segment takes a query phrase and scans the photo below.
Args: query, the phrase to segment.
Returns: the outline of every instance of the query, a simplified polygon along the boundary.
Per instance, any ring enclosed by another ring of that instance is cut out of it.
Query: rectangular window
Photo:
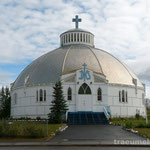
[[[82,43],[82,34],[80,34],[80,40]]]
[[[44,101],[46,101],[46,90],[44,90]]]
[[[79,43],[79,33],[77,33],[77,40]]]
[[[126,102],[128,102],[128,94],[126,90]]]
[[[76,33],[74,33],[74,42],[76,42]]]
[[[36,92],[36,99],[38,103],[38,89]]]
[[[73,42],[73,33],[71,33],[71,42]]]
[[[119,102],[121,102],[121,91],[119,91]]]

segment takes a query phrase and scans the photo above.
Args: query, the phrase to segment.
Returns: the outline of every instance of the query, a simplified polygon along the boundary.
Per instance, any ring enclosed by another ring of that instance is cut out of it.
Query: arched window
[[[121,91],[119,91],[119,102],[121,102]]]
[[[122,90],[122,102],[125,102],[125,92],[126,91]]]
[[[91,90],[89,86],[85,83],[83,83],[80,87],[78,93],[79,94],[91,94]]]
[[[40,101],[43,101],[43,91],[44,90],[40,89]]]
[[[101,88],[98,88],[97,93],[97,99],[98,101],[102,101],[102,92]]]
[[[72,100],[72,90],[69,86],[68,91],[67,95],[68,93],[68,100]]]
[[[44,90],[44,101],[46,101],[46,90]]]

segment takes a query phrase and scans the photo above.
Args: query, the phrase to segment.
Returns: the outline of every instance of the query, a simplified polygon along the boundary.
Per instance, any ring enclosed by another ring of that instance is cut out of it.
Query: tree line
[[[6,119],[10,117],[10,107],[11,103],[10,105],[11,101],[10,90],[8,87],[2,87],[0,91],[0,119]]]
[[[53,99],[50,106],[50,114],[49,112],[48,117],[49,123],[62,123],[65,119],[65,114],[68,109],[66,101],[63,94],[63,89],[61,81],[60,81],[56,83],[53,88]],[[10,89],[7,87],[2,87],[2,89],[0,91],[0,119],[6,119],[10,118],[11,102]]]

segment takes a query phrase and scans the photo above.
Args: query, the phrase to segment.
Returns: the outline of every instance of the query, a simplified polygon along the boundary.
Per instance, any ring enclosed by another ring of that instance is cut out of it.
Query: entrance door
[[[78,103],[79,101],[78,106],[78,111],[92,111],[92,106],[91,97],[92,99],[91,95],[80,95],[79,98]]]
[[[90,87],[85,83],[83,83],[80,87],[78,93],[78,111],[92,111],[92,96],[91,93],[92,95]]]

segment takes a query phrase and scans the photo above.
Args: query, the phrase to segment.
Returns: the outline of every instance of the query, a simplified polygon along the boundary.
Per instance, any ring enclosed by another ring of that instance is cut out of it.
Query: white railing
[[[68,110],[66,113],[66,122],[68,118]]]
[[[104,106],[103,109],[105,115],[108,121],[110,118],[110,110],[109,106]]]

